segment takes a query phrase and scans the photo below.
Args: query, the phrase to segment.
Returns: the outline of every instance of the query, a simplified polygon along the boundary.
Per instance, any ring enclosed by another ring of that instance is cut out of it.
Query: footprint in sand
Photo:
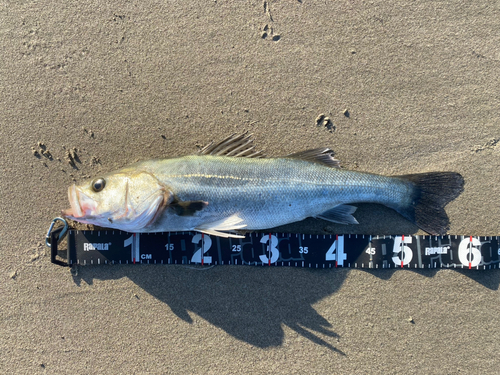
[[[262,29],[261,36],[262,39],[267,39],[268,37],[273,41],[279,41],[281,38],[282,37],[278,34],[274,34],[273,28],[266,24]]]

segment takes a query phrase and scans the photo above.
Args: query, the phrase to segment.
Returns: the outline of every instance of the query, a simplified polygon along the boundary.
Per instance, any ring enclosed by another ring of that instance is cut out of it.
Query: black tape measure
[[[447,236],[408,236],[404,235],[384,236],[356,235],[315,235],[276,233],[251,233],[241,239],[216,237],[196,232],[146,233],[131,233],[114,230],[87,231],[71,230],[67,231],[68,247],[65,253],[58,250],[59,234],[64,228],[60,228],[51,232],[51,259],[53,263],[65,265],[142,264],[169,264],[228,265],[279,266],[316,268],[332,268],[337,267],[360,268],[410,268],[414,269],[435,268],[494,269],[500,267],[500,250],[498,237]],[[65,258],[66,262],[56,259],[61,256]]]

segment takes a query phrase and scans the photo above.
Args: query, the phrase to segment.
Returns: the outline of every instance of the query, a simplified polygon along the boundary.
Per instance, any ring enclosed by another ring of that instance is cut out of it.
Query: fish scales
[[[262,152],[255,152],[250,135],[232,135],[220,143],[206,146],[200,154],[176,158],[151,160],[137,163],[68,189],[71,208],[62,212],[66,217],[82,222],[133,232],[181,231],[192,230],[225,237],[242,237],[235,232],[239,230],[266,229],[302,220],[308,217],[315,217],[343,224],[358,224],[353,215],[355,208],[350,203],[368,202],[386,205],[431,234],[444,234],[449,226],[449,220],[444,209],[445,205],[458,196],[463,191],[464,181],[460,174],[453,172],[432,172],[399,176],[387,176],[341,169],[331,150],[327,148],[308,150],[278,158],[262,158]]]
[[[407,199],[412,188],[409,183],[395,178],[331,168],[326,166],[296,159],[276,158],[260,159],[231,158],[220,156],[188,156],[182,158],[151,161],[135,167],[147,170],[172,189],[180,200],[185,201],[203,200],[209,202],[204,214],[193,218],[182,218],[173,221],[170,217],[161,218],[149,231],[154,231],[170,227],[174,230],[180,230],[187,225],[194,228],[194,224],[209,219],[216,221],[238,213],[247,225],[245,229],[265,229],[318,215],[338,205],[360,201],[390,204]]]

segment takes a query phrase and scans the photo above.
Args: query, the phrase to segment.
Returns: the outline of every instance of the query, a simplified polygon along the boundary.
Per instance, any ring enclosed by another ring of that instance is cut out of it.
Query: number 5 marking
[[[203,254],[207,252],[210,248],[212,244],[212,240],[211,240],[210,236],[205,234],[204,236],[203,247]],[[193,255],[191,259],[191,262],[196,263],[201,263],[201,246]],[[202,238],[202,233],[197,233],[199,234],[194,235],[192,241],[192,243],[197,244],[201,242]],[[212,257],[210,256],[204,256],[203,259],[203,263],[208,263],[209,265],[212,261]]]
[[[393,254],[392,261],[397,265],[401,265],[401,258],[399,255],[403,250],[403,265],[406,265],[410,263],[413,257],[413,251],[407,246],[403,245],[406,244],[412,243],[412,236],[404,236],[404,242],[401,236],[396,236],[394,240]]]

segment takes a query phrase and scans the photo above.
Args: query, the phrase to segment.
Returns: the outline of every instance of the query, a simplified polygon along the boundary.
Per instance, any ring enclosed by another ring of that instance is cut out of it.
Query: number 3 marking
[[[277,249],[278,241],[277,237],[273,235],[272,237],[271,235],[271,258],[270,263],[274,263],[278,260],[279,256],[279,250]],[[259,256],[260,260],[265,264],[268,264],[269,262],[267,255],[269,251],[270,250],[266,249],[266,254],[262,255]],[[261,238],[260,242],[263,243],[267,243],[269,240],[269,235],[266,235]]]

